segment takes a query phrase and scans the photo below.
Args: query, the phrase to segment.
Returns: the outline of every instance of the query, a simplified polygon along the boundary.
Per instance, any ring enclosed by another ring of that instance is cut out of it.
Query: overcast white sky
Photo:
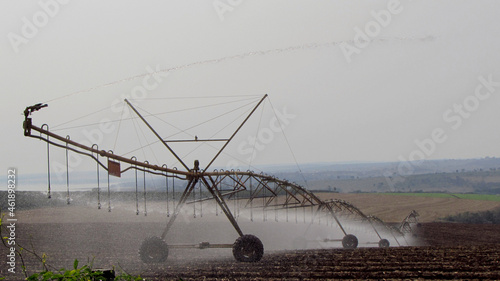
[[[49,107],[33,115],[35,124],[47,123],[52,126],[104,108],[102,118],[117,119],[115,102],[130,94],[135,87],[141,86],[143,77],[102,87],[108,83],[147,73],[147,67],[163,69],[181,67],[162,74],[162,81],[148,93],[148,97],[269,95],[274,109],[296,115],[286,126],[285,133],[298,162],[392,161],[417,155],[420,148],[414,143],[431,137],[435,130],[440,131],[438,142],[425,157],[429,159],[499,156],[500,85],[493,83],[480,89],[481,99],[473,97],[480,84],[479,77],[500,82],[500,16],[500,1],[429,0],[392,2],[398,10],[382,26],[376,22],[373,13],[381,15],[391,1],[342,0],[338,1],[227,1],[70,1],[63,3],[41,0],[37,1],[1,1],[0,79],[3,99],[0,110],[2,131],[1,164],[2,168],[16,167],[24,174],[45,172],[46,152],[44,143],[23,136],[21,114],[25,107],[40,102],[49,102]],[[293,163],[283,138],[276,136],[256,157],[253,163]],[[340,43],[353,45],[357,29],[377,26],[381,29],[372,29],[373,37],[347,59]],[[227,152],[238,155],[238,148],[248,135],[255,135],[255,127],[249,127]],[[40,3],[50,3],[48,21],[44,23],[44,10]],[[160,100],[153,104],[144,102],[140,108],[163,106]],[[462,113],[455,112],[454,104],[461,104],[468,103]],[[64,156],[54,151],[54,161],[64,162]],[[106,143],[114,144],[116,133],[110,133]],[[174,123],[184,128],[189,124],[178,118]],[[268,126],[272,116],[264,115],[263,127]],[[72,140],[82,132],[71,132]],[[190,117],[204,120],[204,114]],[[36,31],[28,27],[35,24]]]

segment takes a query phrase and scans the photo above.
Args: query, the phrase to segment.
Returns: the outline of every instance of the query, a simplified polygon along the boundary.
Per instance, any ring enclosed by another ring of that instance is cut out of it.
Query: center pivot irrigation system
[[[388,225],[376,217],[366,215],[350,203],[335,199],[324,201],[300,185],[265,174],[251,171],[227,170],[208,170],[209,168],[265,99],[265,94],[228,139],[206,139],[182,140],[186,142],[205,142],[216,141],[223,142],[222,146],[205,168],[201,168],[199,161],[195,160],[192,169],[170,148],[168,140],[163,139],[130,102],[125,99],[126,103],[185,169],[170,168],[165,165],[154,165],[146,161],[138,161],[136,157],[128,158],[116,155],[111,151],[99,150],[97,143],[90,147],[74,141],[68,136],[64,137],[49,131],[49,127],[46,123],[39,127],[34,125],[31,116],[34,112],[48,106],[45,104],[38,104],[27,107],[24,112],[25,118],[23,126],[25,136],[41,140],[47,142],[47,158],[51,157],[48,149],[51,145],[89,157],[96,161],[98,174],[100,167],[107,171],[108,181],[108,199],[109,197],[109,176],[118,176],[131,169],[165,177],[185,180],[187,183],[178,201],[172,214],[168,214],[168,223],[159,237],[151,237],[144,240],[139,250],[142,261],[146,263],[164,262],[167,258],[169,249],[178,248],[231,248],[235,259],[242,262],[257,262],[263,257],[264,245],[258,237],[243,232],[235,218],[235,210],[229,207],[228,200],[238,200],[239,204],[249,209],[286,211],[288,221],[288,212],[294,210],[296,222],[298,210],[303,209],[304,223],[306,219],[306,208],[311,214],[311,224],[316,219],[330,221],[332,225],[336,224],[342,232],[344,238],[320,240],[323,242],[340,242],[345,249],[353,249],[358,247],[358,237],[347,232],[341,221],[361,221],[367,223],[376,235],[378,242],[365,241],[369,244],[375,244],[381,247],[389,247],[390,242],[381,235],[390,233],[399,246],[398,237],[404,239],[405,233],[411,232],[411,225],[417,222],[418,213],[413,212],[402,222],[399,228]],[[167,245],[165,239],[181,210],[186,204],[214,200],[217,206],[225,215],[239,236],[233,244],[213,244],[206,242],[190,245]],[[207,190],[207,197],[188,202],[189,196],[194,193],[197,184]],[[48,178],[49,190],[48,195],[50,199],[50,161],[48,161]],[[126,165],[126,169],[121,169],[121,164]],[[229,185],[233,188],[229,189],[224,187]],[[379,229],[384,228],[383,233]],[[106,159],[107,163],[101,160]],[[101,205],[99,200],[99,210]]]

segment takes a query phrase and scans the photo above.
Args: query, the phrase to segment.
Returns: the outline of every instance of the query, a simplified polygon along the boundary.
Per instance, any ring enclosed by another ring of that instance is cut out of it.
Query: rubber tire
[[[243,235],[236,240],[233,245],[233,255],[236,260],[240,262],[256,262],[260,261],[263,255],[264,251],[263,244],[260,239],[253,235]]]
[[[390,247],[390,242],[386,239],[381,239],[378,244],[380,248],[386,248]]]
[[[168,256],[168,246],[165,241],[158,237],[150,237],[145,239],[141,245],[139,252],[141,260],[145,263],[160,263],[166,261]]]
[[[358,241],[357,237],[351,234],[349,234],[345,236],[342,241],[343,248],[348,249],[356,249],[358,245]]]

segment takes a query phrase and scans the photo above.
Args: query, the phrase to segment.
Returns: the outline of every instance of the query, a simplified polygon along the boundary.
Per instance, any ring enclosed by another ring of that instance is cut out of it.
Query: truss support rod
[[[197,139],[197,138],[193,140],[173,140],[165,141],[166,143],[181,142],[217,142],[228,141],[228,139]]]
[[[51,197],[51,185],[50,168],[50,142],[48,134],[46,139],[47,143],[47,166],[48,184],[48,199],[52,198]],[[45,125],[47,128],[47,132],[48,130],[48,125]],[[42,125],[42,129],[44,126],[44,125]],[[29,122],[30,124],[32,123],[30,122]]]
[[[402,245],[400,243],[394,234],[392,230],[390,230],[391,234],[397,243],[399,247],[400,246]]]
[[[185,168],[185,169],[189,171],[189,168],[180,158],[170,147],[154,129],[145,119],[133,106],[127,99],[124,100],[129,106],[138,116],[146,125],[155,135],[165,146],[175,157]]]
[[[337,224],[339,226],[341,230],[344,234],[345,235],[347,235],[347,233],[341,223],[338,218],[335,214],[335,213],[329,204],[326,204],[326,207],[333,217]]]
[[[214,181],[211,177],[209,177],[213,185],[210,184],[205,178],[206,177],[202,177],[202,180],[206,186],[209,191],[215,199],[228,219],[231,223],[240,236],[244,235],[241,229],[238,224],[221,195],[220,191],[216,188],[216,185]]]
[[[70,202],[70,198],[69,181],[69,156],[68,149],[68,145],[66,142],[66,178],[67,196],[67,203],[69,206]],[[69,136],[65,137],[68,139],[69,139]]]
[[[260,105],[268,95],[266,94],[258,103],[252,110],[246,118],[240,125],[232,135],[223,146],[219,151],[209,163],[206,167],[205,170],[206,172],[208,169],[214,161],[215,161],[225,148],[231,141],[234,137],[247,121]]]
[[[138,173],[136,168],[135,171],[135,191],[136,203],[135,201],[136,205],[136,215],[139,215],[140,211],[139,213],[139,206],[138,189]]]
[[[378,231],[371,220],[368,218],[368,220],[371,226],[379,238],[379,239],[383,239],[382,238]]]
[[[168,222],[166,227],[161,236],[161,239],[164,240],[169,231],[177,217],[181,209],[188,198],[190,194],[193,190],[195,186],[198,181],[198,178],[191,178],[188,183],[173,213]]]
[[[212,197],[206,197],[208,198],[204,198],[195,200],[188,202],[185,203],[187,204],[192,204],[207,201],[215,199]],[[242,189],[240,190],[224,193],[220,193],[221,197],[227,197],[239,192],[246,191]]]

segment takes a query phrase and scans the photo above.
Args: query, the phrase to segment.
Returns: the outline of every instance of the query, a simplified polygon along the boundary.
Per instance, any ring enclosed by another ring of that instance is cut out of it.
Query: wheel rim
[[[242,256],[248,259],[251,259],[255,257],[256,255],[256,251],[251,246],[253,245],[248,245],[247,247],[243,247],[240,251],[241,251]]]
[[[379,247],[384,248],[386,248],[390,246],[390,244],[388,240],[387,239],[383,239],[379,241]]]
[[[251,235],[243,235],[236,240],[233,246],[233,255],[237,261],[246,262],[254,262],[258,261],[262,258],[263,254],[263,245],[261,241],[255,236]]]
[[[350,234],[348,235],[347,235],[343,238],[342,243],[343,247],[347,249],[354,249],[356,248],[358,244],[358,240],[357,239],[354,235]]]
[[[155,247],[150,247],[148,250],[147,257],[148,257],[152,260],[160,260],[164,254],[160,249],[161,248]]]
[[[355,241],[351,238],[353,237],[349,237],[346,242],[346,246],[348,246],[350,248],[355,246]]]
[[[158,237],[150,237],[143,242],[139,251],[140,256],[143,262],[148,263],[157,263],[162,262],[166,260],[168,256],[168,247],[166,243],[162,239]]]

